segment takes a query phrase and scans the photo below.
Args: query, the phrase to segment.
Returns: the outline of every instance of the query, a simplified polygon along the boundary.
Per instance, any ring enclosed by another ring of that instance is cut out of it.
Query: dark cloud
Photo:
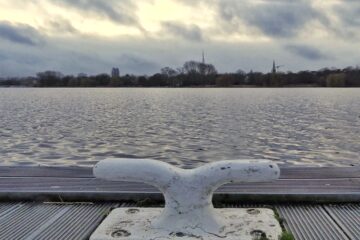
[[[137,56],[132,55],[128,54],[124,54],[118,59],[119,61],[118,63],[121,71],[126,68],[127,73],[145,74],[152,73],[159,71],[160,67],[159,65],[155,63]]]
[[[44,43],[44,40],[42,36],[37,31],[37,30],[32,27],[28,25],[22,24],[13,24],[9,22],[5,21],[1,21],[3,22],[0,22],[0,38],[19,44],[34,46],[40,45]]]
[[[138,20],[136,14],[136,7],[131,0],[123,0],[119,1],[113,0],[105,0],[107,1],[99,0],[50,0],[55,3],[72,7],[78,10],[87,12],[103,17],[105,17],[111,20],[122,24],[131,25],[139,25]]]
[[[297,55],[308,60],[321,60],[328,59],[328,56],[321,51],[315,48],[309,46],[303,45],[287,45],[286,47],[285,45],[285,49],[296,55]]]
[[[174,22],[163,22],[162,24],[163,30],[167,33],[169,33],[177,37],[180,37],[186,40],[195,41],[202,41],[203,37],[201,29],[196,25],[185,25],[180,23]]]
[[[310,21],[317,19],[321,21],[327,21],[324,17],[312,7],[310,2],[306,1],[259,1],[255,2],[245,1],[226,0],[219,2],[218,7],[221,19],[235,28],[239,28],[241,22],[249,26],[258,28],[260,30],[266,35],[274,37],[295,37],[302,28]]]

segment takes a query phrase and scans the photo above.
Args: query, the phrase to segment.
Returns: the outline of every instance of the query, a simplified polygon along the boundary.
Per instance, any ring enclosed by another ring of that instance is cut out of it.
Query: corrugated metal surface
[[[329,216],[322,206],[318,205],[308,205],[286,206],[278,206],[276,207],[281,217],[285,220],[284,224],[286,229],[291,232],[292,232],[296,239],[297,240],[348,240],[348,238],[333,219]]]
[[[114,204],[53,204],[27,203],[20,206],[2,217],[0,216],[0,239],[9,240],[38,240],[42,239],[55,240],[57,239],[66,240],[74,239],[75,240],[87,239],[113,206],[117,206]]]
[[[68,204],[44,203],[0,203],[0,240],[87,240],[92,233],[111,209],[118,206],[125,207],[134,207],[133,203],[124,203],[120,204],[110,203],[95,204],[87,203]],[[334,205],[279,205],[273,206],[269,205],[247,204],[220,204],[216,207],[236,208],[243,207],[249,208],[252,207],[272,207],[276,209],[284,220],[284,225],[286,229],[294,234],[296,240],[339,240],[360,239],[360,204]]]
[[[326,206],[325,208],[326,210],[330,215],[338,224],[342,229],[349,237],[349,238],[353,240],[357,240],[360,239],[360,204],[347,204],[343,205],[334,205]]]

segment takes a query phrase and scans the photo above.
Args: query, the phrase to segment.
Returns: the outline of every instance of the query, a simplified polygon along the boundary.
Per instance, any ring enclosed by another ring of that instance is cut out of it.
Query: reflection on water
[[[35,164],[58,165],[92,165],[97,161],[108,157],[153,158],[188,167],[206,162],[227,159],[264,158],[287,164],[328,165],[350,165],[359,163],[360,141],[360,89],[0,89],[0,163],[4,165],[31,165]]]

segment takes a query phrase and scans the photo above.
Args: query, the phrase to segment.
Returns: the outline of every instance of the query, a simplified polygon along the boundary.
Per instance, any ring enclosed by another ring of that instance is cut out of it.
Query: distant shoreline
[[[64,86],[54,87],[46,87],[24,86],[0,86],[1,89],[31,89],[29,88],[36,89],[85,89],[83,88],[90,89],[141,89],[139,88],[146,89],[182,89],[229,89],[244,88],[255,89],[253,88],[262,89],[270,89],[293,88],[345,88],[343,89],[352,88],[360,88],[360,86],[351,86],[335,87],[331,87],[311,85],[293,85],[274,87],[276,86],[264,86],[244,85],[236,85],[232,86],[228,86],[226,87],[220,86],[191,86],[179,87],[157,86],[150,87],[140,86],[133,86],[125,87],[127,86],[119,87],[109,87],[105,86],[93,87],[68,87]]]
[[[108,88],[136,88],[141,87],[146,88],[150,87],[161,88],[284,88],[309,88],[332,87],[360,87],[360,67],[349,67],[342,69],[330,68],[324,68],[317,71],[301,71],[296,73],[290,72],[278,72],[275,63],[272,71],[268,73],[256,72],[251,71],[247,73],[241,70],[233,73],[218,73],[213,65],[191,61],[184,63],[183,67],[176,70],[168,67],[163,68],[160,73],[156,73],[150,76],[144,75],[120,75],[119,69],[115,68],[112,70],[111,74],[103,73],[95,75],[79,74],[77,76],[71,75],[65,75],[60,72],[50,71],[40,72],[33,76],[18,78],[0,78],[0,87],[44,87],[87,88],[95,88],[99,87]]]

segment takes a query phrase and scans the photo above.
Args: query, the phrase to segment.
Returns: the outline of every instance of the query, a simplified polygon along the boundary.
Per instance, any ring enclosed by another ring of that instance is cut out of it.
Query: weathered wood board
[[[148,197],[154,200],[162,200],[162,194],[155,188],[146,184],[126,182],[108,182],[93,178],[92,168],[70,167],[0,167],[0,200],[43,200],[80,201],[84,200],[105,201],[131,200],[138,201]],[[281,178],[275,182],[267,183],[257,183],[229,184],[222,187],[215,193],[215,200],[225,200],[231,202],[241,201],[272,202],[356,202],[360,201],[360,167],[333,168],[294,168],[281,168]]]

